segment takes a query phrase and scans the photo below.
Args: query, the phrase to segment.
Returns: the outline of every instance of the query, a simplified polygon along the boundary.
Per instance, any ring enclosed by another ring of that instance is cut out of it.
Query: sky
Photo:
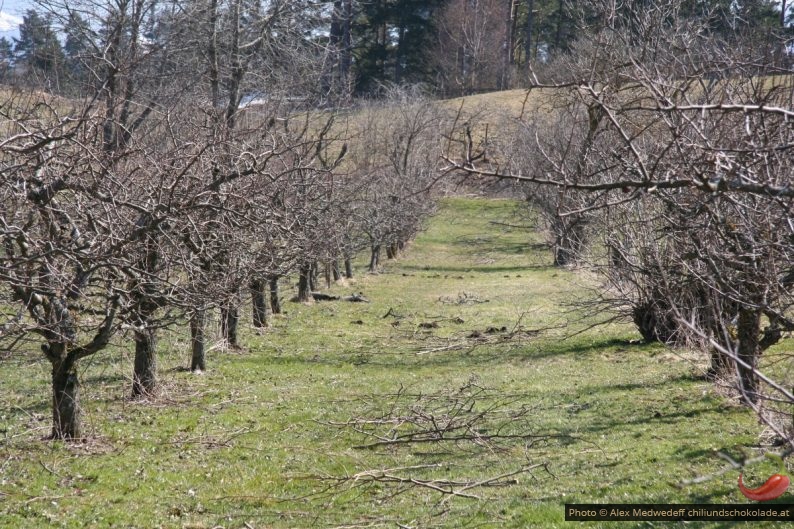
[[[22,22],[22,16],[26,10],[34,5],[32,0],[0,0],[0,36],[5,36],[9,40],[18,36],[17,26]],[[792,5],[794,2],[790,2]]]
[[[17,27],[22,21],[22,16],[25,10],[31,7],[34,3],[30,0],[0,0],[0,36],[4,36],[10,40],[18,35]]]

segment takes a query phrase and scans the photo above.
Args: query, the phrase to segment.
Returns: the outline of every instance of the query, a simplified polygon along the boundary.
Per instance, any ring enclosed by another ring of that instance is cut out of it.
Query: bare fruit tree
[[[520,174],[483,162],[475,155],[463,160],[448,159],[451,169],[590,194],[589,205],[578,204],[565,215],[597,212],[604,245],[596,268],[606,271],[607,290],[629,305],[639,327],[650,337],[666,339],[687,334],[713,353],[711,367],[731,374],[744,401],[755,408],[765,396],[790,402],[787,382],[775,382],[758,370],[761,353],[794,328],[791,318],[792,255],[794,246],[792,167],[794,139],[790,64],[780,60],[777,45],[718,36],[709,32],[708,20],[678,19],[680,2],[669,1],[627,18],[617,17],[609,2],[596,5],[601,16],[592,36],[577,45],[578,53],[562,68],[547,68],[547,78],[534,77],[535,86],[553,90],[569,100],[559,115],[586,115],[579,138],[592,135],[593,142],[559,143],[556,150],[538,134],[527,143],[539,169]],[[780,435],[792,439],[779,425],[771,424]],[[553,78],[553,72],[572,72],[568,77]]]

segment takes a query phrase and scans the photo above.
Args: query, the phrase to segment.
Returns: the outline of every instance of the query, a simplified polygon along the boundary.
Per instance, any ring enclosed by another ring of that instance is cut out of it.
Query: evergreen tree
[[[91,49],[92,39],[96,36],[87,21],[78,14],[80,13],[72,12],[66,21],[63,30],[65,37],[63,51],[65,58],[66,70],[71,82],[78,86],[82,86],[87,80],[88,65],[91,61]]]
[[[19,38],[15,40],[15,53],[19,64],[23,64],[28,68],[44,74],[48,77],[57,77],[59,70],[64,63],[64,54],[55,32],[52,27],[50,17],[42,16],[31,8],[23,17],[23,21],[19,28]]]
[[[14,56],[12,43],[5,37],[0,37],[0,80],[5,81],[9,78],[13,63]]]
[[[432,49],[431,45],[435,30],[433,13],[443,4],[442,0],[421,1],[417,0],[376,0],[360,4],[361,8],[353,26],[353,32],[356,42],[354,49],[358,93],[370,92],[385,83],[411,83],[424,82],[430,80],[429,54]]]

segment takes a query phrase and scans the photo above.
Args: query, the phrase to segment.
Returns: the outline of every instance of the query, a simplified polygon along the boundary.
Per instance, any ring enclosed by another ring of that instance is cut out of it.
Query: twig
[[[720,450],[717,454],[720,458],[726,460],[729,464],[721,469],[713,473],[700,476],[689,480],[685,480],[672,484],[678,488],[683,488],[692,485],[707,482],[723,475],[731,471],[742,469],[750,465],[761,462],[767,458],[766,454],[752,458],[739,462]],[[790,446],[787,449],[777,455],[784,458],[790,455],[794,452]]]
[[[412,486],[430,489],[445,496],[441,503],[445,502],[449,499],[455,497],[470,499],[481,500],[480,496],[466,492],[473,489],[486,487],[509,486],[519,482],[514,479],[507,479],[540,467],[547,468],[545,463],[532,464],[492,477],[479,480],[422,479],[407,475],[399,475],[407,471],[447,467],[442,463],[418,465],[385,469],[376,469],[359,472],[351,476],[337,477],[325,477],[320,479],[324,481],[333,481],[351,488],[366,486],[373,483]]]

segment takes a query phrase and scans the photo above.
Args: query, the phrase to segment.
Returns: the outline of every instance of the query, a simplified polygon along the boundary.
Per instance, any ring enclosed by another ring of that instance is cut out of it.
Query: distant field
[[[126,401],[133,358],[129,341],[83,364],[81,375],[89,441],[69,444],[41,442],[49,428],[48,365],[38,353],[0,359],[0,528],[97,527],[142,528],[467,527],[651,527],[656,525],[629,522],[570,524],[563,521],[564,502],[621,502],[746,503],[736,487],[737,471],[680,490],[675,483],[724,468],[718,450],[739,458],[759,452],[761,430],[753,414],[715,391],[713,385],[699,378],[705,358],[629,341],[639,337],[629,326],[611,326],[564,338],[588,323],[560,310],[585,296],[586,281],[575,272],[554,268],[540,237],[509,201],[457,198],[445,200],[439,213],[400,259],[388,262],[383,274],[359,276],[352,285],[333,287],[335,293],[363,292],[372,303],[323,302],[309,306],[285,303],[287,314],[263,335],[244,333],[245,352],[233,353],[216,348],[210,353],[208,373],[198,376],[186,371],[190,349],[182,331],[163,336],[160,366],[164,392],[155,402]],[[419,442],[418,429],[467,424],[471,427],[443,432],[443,440]],[[748,469],[745,480],[756,485],[777,469],[771,461]],[[766,357],[769,362],[793,346],[789,340]],[[414,432],[413,442],[383,442]],[[722,527],[726,525],[698,523],[697,527]],[[443,494],[451,488],[462,496]]]

